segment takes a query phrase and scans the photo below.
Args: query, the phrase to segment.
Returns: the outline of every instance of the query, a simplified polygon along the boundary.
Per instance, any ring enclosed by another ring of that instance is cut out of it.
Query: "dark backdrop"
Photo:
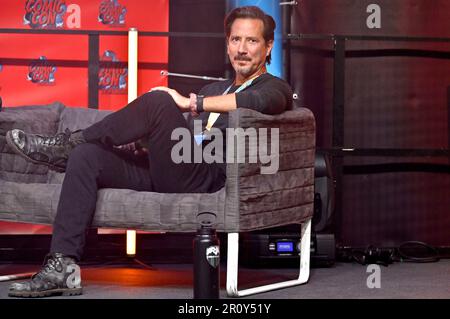
[[[371,41],[346,41],[346,49],[344,107],[344,139],[343,146],[351,148],[390,148],[449,149],[449,131],[450,43]],[[352,246],[374,245],[395,246],[404,241],[419,240],[435,245],[450,246],[450,176],[449,157],[399,157],[371,156],[367,157],[344,157],[344,165],[351,167],[357,165],[389,168],[383,172],[368,169],[343,175],[342,194],[342,211],[336,221],[336,228],[342,244]],[[445,0],[423,1],[392,0],[376,1],[381,9],[381,29],[369,29],[366,24],[368,5],[375,1],[327,0],[304,0],[293,11],[291,33],[353,35],[450,37],[450,2]],[[332,147],[333,77],[333,40],[300,40],[291,42],[291,83],[300,96],[298,104],[312,109],[317,119],[317,147],[326,148]],[[410,164],[421,163],[424,170]],[[439,167],[438,172],[433,172],[433,167]],[[447,166],[434,166],[429,164],[442,164]]]
[[[224,77],[226,65],[225,42],[223,30],[223,21],[226,10],[226,5],[225,0],[171,0],[169,12],[170,21],[169,28],[170,32],[216,33],[219,37],[171,37],[169,41],[169,72],[182,73],[204,76],[219,77]],[[191,79],[176,77],[169,77],[169,87],[176,89],[182,94],[187,95],[191,92],[198,92],[199,88],[211,82],[197,79]]]
[[[347,41],[344,86],[344,146],[359,148],[382,148],[403,149],[408,148],[449,149],[449,118],[450,56],[449,43],[372,41]],[[344,157],[345,167],[368,166],[366,170],[345,174],[342,180],[342,212],[336,217],[335,230],[342,244],[353,246],[370,245],[395,246],[404,241],[421,240],[433,245],[450,246],[450,175],[448,166],[438,166],[438,172],[434,172],[434,164],[449,165],[449,159],[444,157]],[[381,28],[368,29],[366,19],[374,12],[367,12],[367,7],[374,2],[369,0],[303,0],[292,11],[291,33],[441,37],[450,37],[450,2],[443,0],[381,0],[375,2],[380,6]],[[299,97],[295,104],[313,109],[317,122],[317,144],[319,148],[332,147],[333,77],[333,56],[334,42],[329,40],[291,41],[291,64],[289,81]],[[169,70],[173,72],[221,77],[226,76],[228,70],[224,39],[220,36],[215,38],[192,38],[174,37],[170,39]],[[194,32],[223,33],[223,19],[227,9],[225,0],[190,1],[186,0],[171,0],[170,5],[170,31],[175,32]],[[169,77],[169,85],[184,94],[196,92],[208,81]],[[370,166],[386,168],[383,172],[371,171]],[[419,169],[423,163],[428,170]]]

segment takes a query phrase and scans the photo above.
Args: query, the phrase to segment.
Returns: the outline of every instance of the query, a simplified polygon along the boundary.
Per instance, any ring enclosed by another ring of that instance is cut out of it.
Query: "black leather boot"
[[[62,172],[65,171],[69,154],[72,149],[77,145],[86,142],[80,130],[72,132],[66,128],[65,132],[59,133],[53,136],[48,136],[36,134],[28,134],[18,129],[14,129],[6,133],[6,140],[9,146],[18,154],[30,161],[36,164],[41,164],[49,166],[51,169]]]
[[[78,295],[82,294],[81,279],[81,273],[80,268],[72,258],[59,253],[48,254],[45,260],[42,268],[39,272],[32,276],[30,280],[23,282],[14,283],[10,285],[8,295],[12,297],[46,297],[56,295],[61,295],[65,296]]]

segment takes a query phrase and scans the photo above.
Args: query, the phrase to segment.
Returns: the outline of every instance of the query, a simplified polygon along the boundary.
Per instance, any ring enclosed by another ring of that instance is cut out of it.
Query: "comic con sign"
[[[23,19],[23,23],[30,26],[33,29],[40,29],[47,28],[52,29],[59,28],[63,28],[66,20],[66,14],[68,11],[79,16],[80,9],[78,5],[71,4],[69,9],[65,1],[61,0],[26,0],[25,5],[25,13]],[[72,23],[67,23],[70,28]],[[69,19],[73,18],[71,15]]]
[[[98,21],[105,25],[112,26],[121,26],[125,24],[127,9],[124,5],[122,5],[116,0],[103,0],[100,4]]]
[[[40,56],[39,59],[35,60],[30,64],[27,76],[27,80],[37,84],[44,85],[49,85],[54,84],[55,80],[55,72],[57,71],[57,67],[48,61],[45,56]]]
[[[99,88],[102,92],[110,94],[127,94],[127,82],[128,68],[118,66],[119,59],[117,57],[115,52],[111,50],[106,50],[102,55],[101,59],[103,66],[99,71]]]
[[[168,70],[168,37],[157,37],[140,35],[145,32],[169,32],[169,0],[153,0],[149,1],[121,0],[1,0],[1,9],[0,29],[14,29],[23,31],[0,35],[0,91],[3,104],[9,106],[34,105],[44,105],[58,101],[68,106],[89,107],[90,72],[89,37],[88,32],[53,32],[57,31],[99,31],[98,53],[99,57],[98,82],[98,108],[104,110],[118,110],[128,103],[128,80],[128,38],[124,31],[132,27],[137,29],[140,34],[139,43],[138,95],[144,94],[153,86],[167,86],[167,77],[160,74],[161,70]],[[34,29],[41,32],[27,32]],[[114,31],[107,34],[100,31]],[[27,92],[27,94],[18,94],[18,92]]]
[[[70,29],[77,28],[81,28],[81,19],[82,7],[76,3],[68,3],[64,0],[25,0],[25,12],[23,18],[23,23],[34,29],[49,29],[66,28]],[[126,20],[127,8],[117,0],[104,0],[99,3],[97,21],[103,25],[111,27],[120,27],[126,25]]]

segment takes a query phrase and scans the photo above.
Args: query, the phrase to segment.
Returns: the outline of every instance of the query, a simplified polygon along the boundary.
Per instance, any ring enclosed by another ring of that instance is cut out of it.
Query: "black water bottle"
[[[215,230],[210,223],[201,223],[201,224],[193,241],[194,259],[194,299],[219,299],[220,279],[220,243]]]

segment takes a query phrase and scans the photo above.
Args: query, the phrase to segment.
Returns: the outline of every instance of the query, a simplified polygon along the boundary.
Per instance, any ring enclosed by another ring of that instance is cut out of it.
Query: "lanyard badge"
[[[208,118],[207,124],[204,131],[200,134],[194,135],[194,138],[197,145],[201,145],[202,143],[205,139],[205,131],[210,131],[212,127],[219,117],[221,113],[211,112]],[[241,85],[234,93],[237,93],[242,91],[252,84],[253,80],[257,78],[257,77],[250,79]],[[231,85],[221,94],[224,95],[228,94],[228,93],[232,87],[232,85]]]

